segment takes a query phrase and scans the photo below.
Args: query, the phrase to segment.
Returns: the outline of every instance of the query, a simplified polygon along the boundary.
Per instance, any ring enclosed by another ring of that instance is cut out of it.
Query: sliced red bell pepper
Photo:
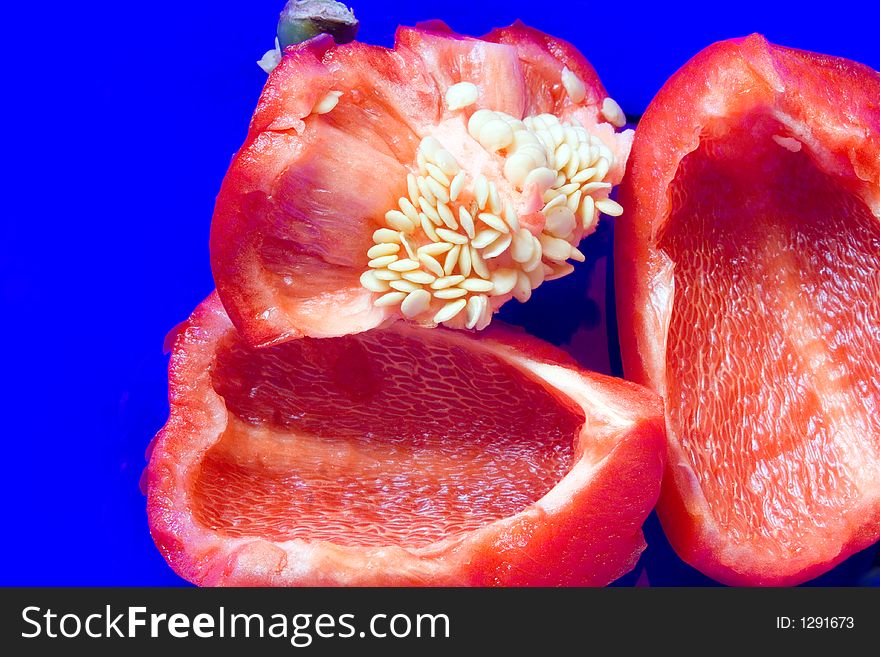
[[[394,585],[497,586],[604,585],[632,569],[645,546],[641,524],[656,502],[663,465],[663,435],[660,399],[634,383],[582,371],[565,353],[520,331],[497,325],[478,335],[445,329],[428,330],[403,323],[343,338],[304,338],[258,349],[249,347],[234,328],[215,294],[210,296],[178,331],[170,367],[171,417],[154,442],[147,475],[149,523],[153,537],[168,562],[182,576],[200,585]]]
[[[646,384],[665,398],[669,458],[658,512],[672,545],[684,559],[712,577],[731,584],[796,584],[822,573],[880,537],[880,159],[880,74],[865,66],[839,58],[779,47],[757,35],[715,44],[693,58],[663,86],[640,121],[621,201],[626,210],[616,226],[615,269],[621,347],[626,377]]]
[[[251,344],[268,344],[302,336],[321,337],[354,334],[405,316],[420,324],[484,328],[501,305],[513,297],[525,302],[535,286],[569,273],[583,254],[571,248],[594,229],[600,212],[615,213],[618,205],[606,197],[623,175],[632,131],[615,132],[625,119],[584,57],[568,44],[520,24],[494,31],[480,40],[455,34],[439,21],[414,28],[400,28],[393,50],[356,42],[338,46],[326,35],[288,49],[266,84],[244,144],[234,158],[218,196],[212,224],[211,261],[218,292],[234,324]],[[472,119],[479,110],[503,116],[493,124],[517,139],[501,148],[483,146]],[[433,149],[442,144],[448,166],[431,180],[422,161],[426,143]],[[390,278],[376,279],[371,268],[384,258],[405,260],[418,268],[416,273],[381,271]],[[549,141],[564,139],[569,156],[557,167],[544,161]],[[453,274],[475,279],[452,291],[429,287],[437,278]],[[431,193],[407,179],[420,173],[447,205],[444,218]],[[478,192],[480,176],[499,191],[490,204]],[[548,184],[566,192],[551,214]],[[405,251],[399,237],[378,237],[390,227],[410,236]],[[415,254],[431,240],[449,251]],[[455,199],[450,180],[461,168],[461,192]],[[543,169],[532,182],[514,180],[534,168]],[[448,93],[458,94],[459,102],[473,92],[469,105],[450,104]],[[516,168],[505,166],[519,148],[532,154],[519,157]],[[470,208],[472,228],[466,229],[462,211]],[[398,297],[416,292],[405,306]],[[398,214],[392,225],[387,213]],[[537,141],[543,127],[545,142]]]

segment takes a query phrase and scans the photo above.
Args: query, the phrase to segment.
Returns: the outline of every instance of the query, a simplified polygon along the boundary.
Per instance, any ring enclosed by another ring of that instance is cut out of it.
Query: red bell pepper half
[[[876,541],[880,533],[880,85],[880,75],[868,67],[839,58],[779,47],[757,36],[717,43],[698,54],[669,80],[649,106],[637,130],[628,178],[620,191],[625,214],[617,221],[615,243],[616,290],[622,354],[626,376],[651,387],[665,398],[669,458],[658,511],[671,544],[685,560],[721,582],[743,585],[792,585],[814,577]]]

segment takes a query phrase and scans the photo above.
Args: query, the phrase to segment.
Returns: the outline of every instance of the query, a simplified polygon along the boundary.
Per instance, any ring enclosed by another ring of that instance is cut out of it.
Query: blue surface
[[[2,308],[3,392],[2,562],[2,585],[142,585],[179,583],[150,540],[138,484],[147,443],[167,415],[164,337],[212,288],[207,242],[213,200],[231,155],[240,144],[265,76],[253,62],[270,46],[281,0],[228,3],[159,1],[147,3],[40,3],[40,14],[17,3],[7,12],[1,44],[4,66],[4,201],[0,238],[0,303]],[[593,63],[609,90],[632,115],[638,115],[665,79],[694,53],[714,40],[760,31],[778,43],[850,57],[880,69],[876,2],[847,2],[851,22],[805,10],[802,4],[742,1],[711,14],[713,2],[682,6],[660,1],[642,8],[622,3],[568,2],[565,15],[545,14],[556,3],[446,1],[356,3],[363,40],[390,45],[393,26],[438,16],[457,29],[478,34],[518,18],[576,43]],[[572,292],[597,271],[584,268],[578,277],[544,287],[530,310],[510,310],[507,316],[556,342],[565,341],[571,317],[546,310],[571,308]],[[709,584],[672,554],[653,517],[646,530],[651,546],[643,559],[651,584]],[[852,585],[872,566],[874,549],[858,555],[819,582]],[[600,304],[585,304],[577,321],[602,322]],[[607,229],[589,247],[595,257],[608,247]],[[641,567],[620,583],[633,584]]]

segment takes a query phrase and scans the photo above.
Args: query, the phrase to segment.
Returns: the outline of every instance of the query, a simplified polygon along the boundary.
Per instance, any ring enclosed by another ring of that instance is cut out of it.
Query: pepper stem
[[[302,42],[323,33],[330,34],[338,44],[347,43],[355,39],[359,24],[352,11],[343,4],[334,0],[288,0],[280,15],[277,29],[277,33],[282,50],[288,46]]]
[[[336,0],[289,0],[281,11],[278,23],[274,49],[267,51],[257,63],[266,73],[270,73],[280,63],[284,47],[300,43],[321,34],[330,34],[338,44],[347,43],[355,39],[359,27],[359,23],[352,10]]]

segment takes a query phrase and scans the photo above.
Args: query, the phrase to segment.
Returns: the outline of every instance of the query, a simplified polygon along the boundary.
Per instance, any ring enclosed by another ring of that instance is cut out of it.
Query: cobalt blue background
[[[40,3],[39,9],[7,8],[0,43],[4,73],[0,291],[2,354],[2,538],[0,542],[1,585],[143,585],[180,583],[151,543],[138,484],[147,444],[167,415],[164,337],[212,288],[207,245],[213,201],[230,158],[242,141],[265,75],[254,63],[271,45],[281,0],[237,2],[156,2],[143,3]],[[716,40],[760,31],[777,43],[849,57],[880,69],[876,2],[852,2],[817,13],[804,3],[743,0],[735,3],[626,3],[427,0],[420,2],[355,2],[363,40],[390,46],[394,27],[437,16],[461,31],[480,34],[518,18],[575,43],[595,66],[609,91],[632,116],[639,114],[665,79],[697,51]],[[601,264],[543,289],[530,306],[508,310],[506,317],[557,343],[567,341],[573,323],[602,323],[601,304],[573,303],[585,285],[604,276]],[[653,516],[645,528],[650,546],[637,570],[620,583],[632,584],[645,567],[651,584],[711,584],[672,555]],[[822,584],[853,584],[861,581],[874,562],[876,550],[871,548],[818,581]],[[607,249],[611,230],[606,226],[587,247],[596,260]]]

